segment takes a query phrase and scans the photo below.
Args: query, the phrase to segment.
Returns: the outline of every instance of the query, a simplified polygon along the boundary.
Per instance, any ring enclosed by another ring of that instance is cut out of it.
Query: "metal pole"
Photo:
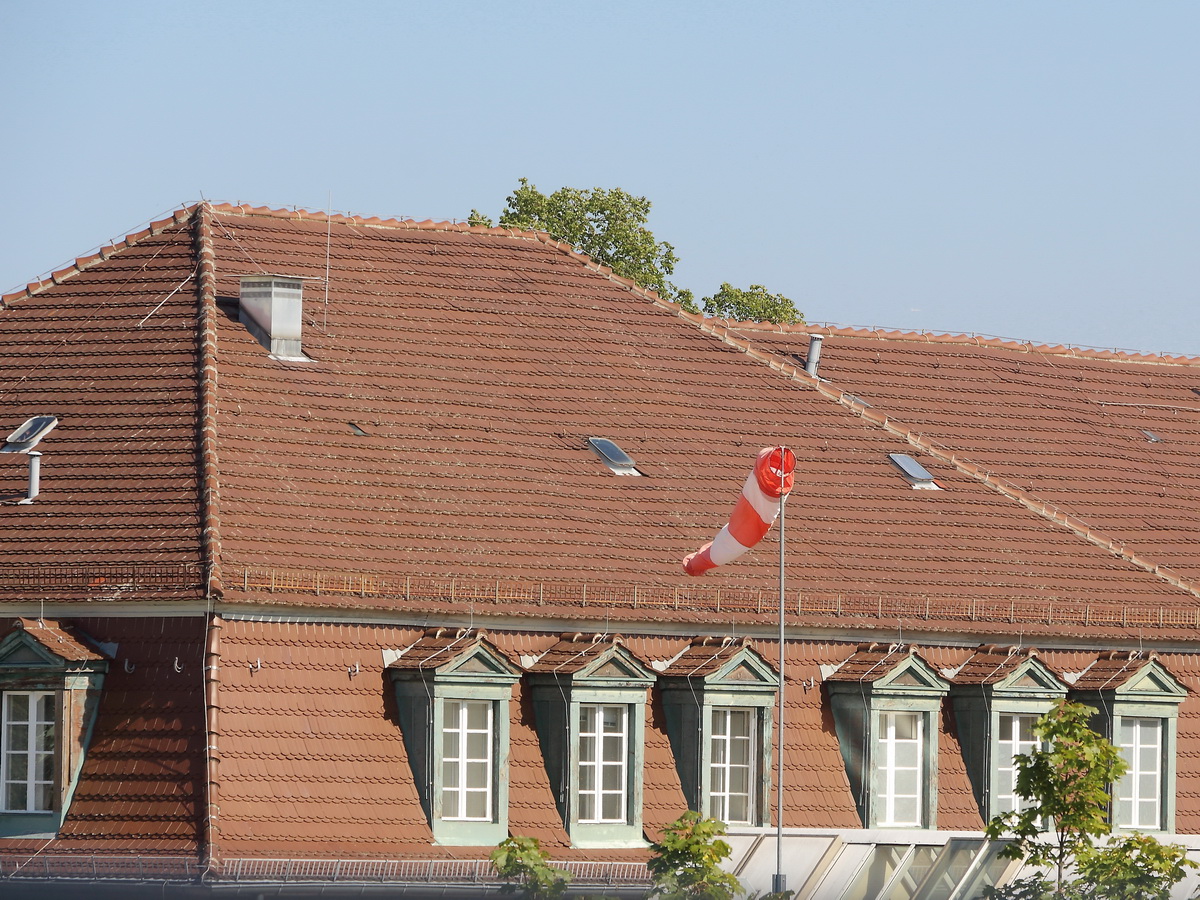
[[[773,879],[772,892],[780,894],[786,891],[786,876],[783,871],[783,842],[784,738],[785,672],[785,634],[784,621],[785,599],[784,563],[785,537],[785,504],[786,494],[781,493],[779,500],[779,603],[778,614],[779,636],[779,686],[778,695],[776,752],[777,756],[777,807],[776,811],[777,825],[776,833],[777,851],[776,871]]]

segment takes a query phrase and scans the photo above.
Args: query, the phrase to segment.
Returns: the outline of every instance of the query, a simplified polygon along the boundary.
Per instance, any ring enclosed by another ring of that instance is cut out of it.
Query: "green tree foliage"
[[[679,819],[663,828],[661,841],[651,844],[652,857],[647,864],[655,884],[649,896],[663,900],[732,900],[742,894],[742,886],[735,877],[720,868],[720,863],[731,855],[731,846],[719,837],[727,832],[724,823],[718,820],[704,817],[694,811],[687,811]]]
[[[549,195],[544,194],[522,177],[518,187],[507,199],[507,205],[499,220],[501,227],[543,230],[556,239],[568,243],[621,276],[626,277],[693,312],[699,312],[691,292],[677,287],[668,280],[678,260],[672,245],[666,242],[658,242],[646,225],[652,203],[644,197],[633,196],[619,188],[583,190],[563,187]],[[489,218],[472,209],[469,224],[492,224]]]
[[[510,881],[502,887],[502,893],[512,894],[518,892],[523,900],[554,900],[564,897],[571,877],[569,873],[550,864],[547,854],[541,848],[537,839],[526,837],[509,837],[497,845],[489,856],[499,875]]]
[[[752,283],[748,289],[735,288],[726,281],[713,296],[702,298],[705,313],[711,316],[734,319],[741,321],[756,321],[791,324],[804,321],[803,316],[790,299],[781,294],[772,294],[762,285]]]
[[[999,900],[1122,900],[1136,898],[1167,900],[1172,886],[1182,879],[1191,863],[1185,859],[1182,847],[1162,845],[1151,836],[1136,834],[1097,847],[1097,840],[1109,836],[1113,828],[1109,820],[1110,788],[1128,769],[1117,748],[1089,727],[1094,708],[1062,700],[1035,724],[1034,733],[1043,745],[1015,758],[1017,773],[1015,791],[1025,802],[1021,811],[997,815],[986,827],[987,838],[1011,840],[1003,852],[1011,858],[1022,858],[1045,871],[988,893]],[[1075,878],[1068,880],[1065,873],[1074,864]],[[1053,872],[1053,881],[1045,880],[1046,871]]]

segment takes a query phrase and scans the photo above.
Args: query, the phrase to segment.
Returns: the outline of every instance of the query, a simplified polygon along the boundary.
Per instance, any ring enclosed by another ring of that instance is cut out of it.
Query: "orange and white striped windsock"
[[[767,532],[779,513],[779,498],[792,490],[796,455],[786,447],[768,447],[759,452],[753,469],[746,481],[729,522],[719,531],[713,541],[685,558],[683,564],[688,575],[701,575],[715,567],[732,561],[759,542]]]

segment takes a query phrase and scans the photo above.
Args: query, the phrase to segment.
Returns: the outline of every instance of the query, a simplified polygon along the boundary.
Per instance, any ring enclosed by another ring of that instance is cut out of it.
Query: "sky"
[[[704,297],[724,283],[762,285],[791,298],[810,322],[937,332],[986,334],[1028,341],[1200,356],[1200,5],[1192,0],[845,0],[774,2],[376,2],[289,0],[163,2],[0,0],[0,291],[7,292],[196,199],[423,219],[465,219],[472,207],[497,217],[521,176],[543,189],[617,187],[652,200],[650,228],[681,257],[671,281]]]

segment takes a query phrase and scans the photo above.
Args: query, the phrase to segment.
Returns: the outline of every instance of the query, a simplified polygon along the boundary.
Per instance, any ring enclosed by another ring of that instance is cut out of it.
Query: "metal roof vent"
[[[810,341],[805,364],[805,370],[807,374],[815,378],[819,377],[818,372],[819,363],[823,339],[823,335],[815,334],[809,334]]]
[[[33,449],[50,431],[57,426],[59,420],[55,416],[43,415],[30,418],[11,434],[0,449],[0,453],[25,453],[28,458],[28,487],[26,497],[16,502],[20,505],[30,505],[40,492],[40,471],[41,453]]]
[[[942,490],[934,479],[933,475],[911,456],[905,454],[891,453],[887,457],[899,470],[904,478],[914,489],[937,490]]]
[[[240,277],[239,319],[263,346],[269,350],[271,356],[287,360],[309,360],[302,352],[302,309],[303,305],[302,282],[300,278],[272,275],[251,275]]]

